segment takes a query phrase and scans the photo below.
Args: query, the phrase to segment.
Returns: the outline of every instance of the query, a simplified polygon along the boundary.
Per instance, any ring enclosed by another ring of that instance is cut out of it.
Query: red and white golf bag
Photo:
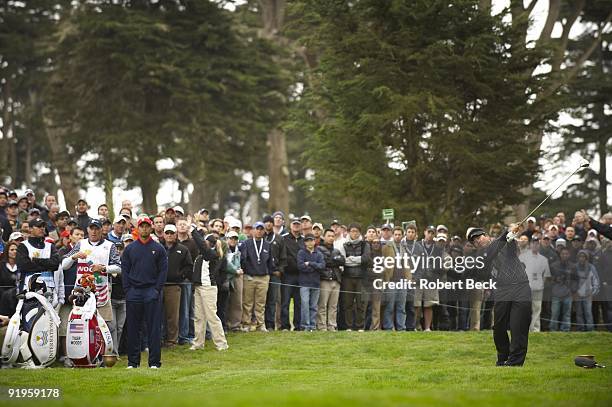
[[[60,324],[60,318],[48,299],[45,295],[47,292],[45,283],[38,273],[30,278],[27,292],[19,295],[19,301],[14,314],[9,321],[4,342],[2,346],[1,354],[3,364],[13,367],[32,368],[40,368],[47,367],[55,362],[58,351],[58,328]]]
[[[82,287],[78,287],[73,290],[70,300],[73,304],[73,308],[71,312],[67,326],[66,339],[66,348],[67,356],[73,363],[75,367],[82,368],[88,368],[99,367],[103,361],[103,355],[108,354],[113,352],[113,343],[110,329],[104,320],[98,313],[96,307],[96,297],[91,290],[95,290],[94,282],[82,281],[92,276],[85,276],[79,282]]]

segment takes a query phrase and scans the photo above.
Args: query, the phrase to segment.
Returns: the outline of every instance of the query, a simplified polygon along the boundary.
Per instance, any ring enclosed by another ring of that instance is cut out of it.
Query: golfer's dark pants
[[[126,297],[126,316],[128,327],[128,365],[135,367],[140,366],[140,327],[145,320],[149,344],[149,356],[148,360],[149,366],[161,366],[161,335],[162,307],[161,294],[154,288],[148,288],[140,289],[131,287]]]
[[[494,306],[494,319],[493,334],[498,358],[497,365],[523,366],[527,352],[529,328],[531,320],[531,301],[497,301]],[[511,339],[508,338],[508,328],[511,334]]]

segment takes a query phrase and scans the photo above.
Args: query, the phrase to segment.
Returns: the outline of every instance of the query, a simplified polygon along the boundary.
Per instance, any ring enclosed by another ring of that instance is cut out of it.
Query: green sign
[[[382,218],[385,220],[390,220],[394,219],[394,209],[383,209],[382,212]]]

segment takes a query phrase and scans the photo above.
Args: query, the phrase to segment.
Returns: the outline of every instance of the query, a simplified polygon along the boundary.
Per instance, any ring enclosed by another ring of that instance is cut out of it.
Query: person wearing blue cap
[[[253,237],[245,241],[241,247],[241,267],[244,272],[243,289],[243,300],[242,327],[243,331],[258,330],[263,332],[267,332],[264,316],[267,293],[270,276],[274,268],[273,256],[272,256],[270,243],[264,239],[264,223],[259,221],[254,224]],[[256,325],[252,326],[251,316],[255,313]]]

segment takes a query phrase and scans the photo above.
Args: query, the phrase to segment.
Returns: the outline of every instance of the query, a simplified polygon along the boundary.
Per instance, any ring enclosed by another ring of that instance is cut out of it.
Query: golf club
[[[553,194],[563,185],[570,180],[571,177],[577,173],[589,167],[591,163],[587,160],[581,157],[581,161],[579,167],[568,176],[545,198],[519,223],[516,225],[521,225],[527,221]],[[517,237],[517,236],[510,232],[508,235],[508,241],[509,241]]]

